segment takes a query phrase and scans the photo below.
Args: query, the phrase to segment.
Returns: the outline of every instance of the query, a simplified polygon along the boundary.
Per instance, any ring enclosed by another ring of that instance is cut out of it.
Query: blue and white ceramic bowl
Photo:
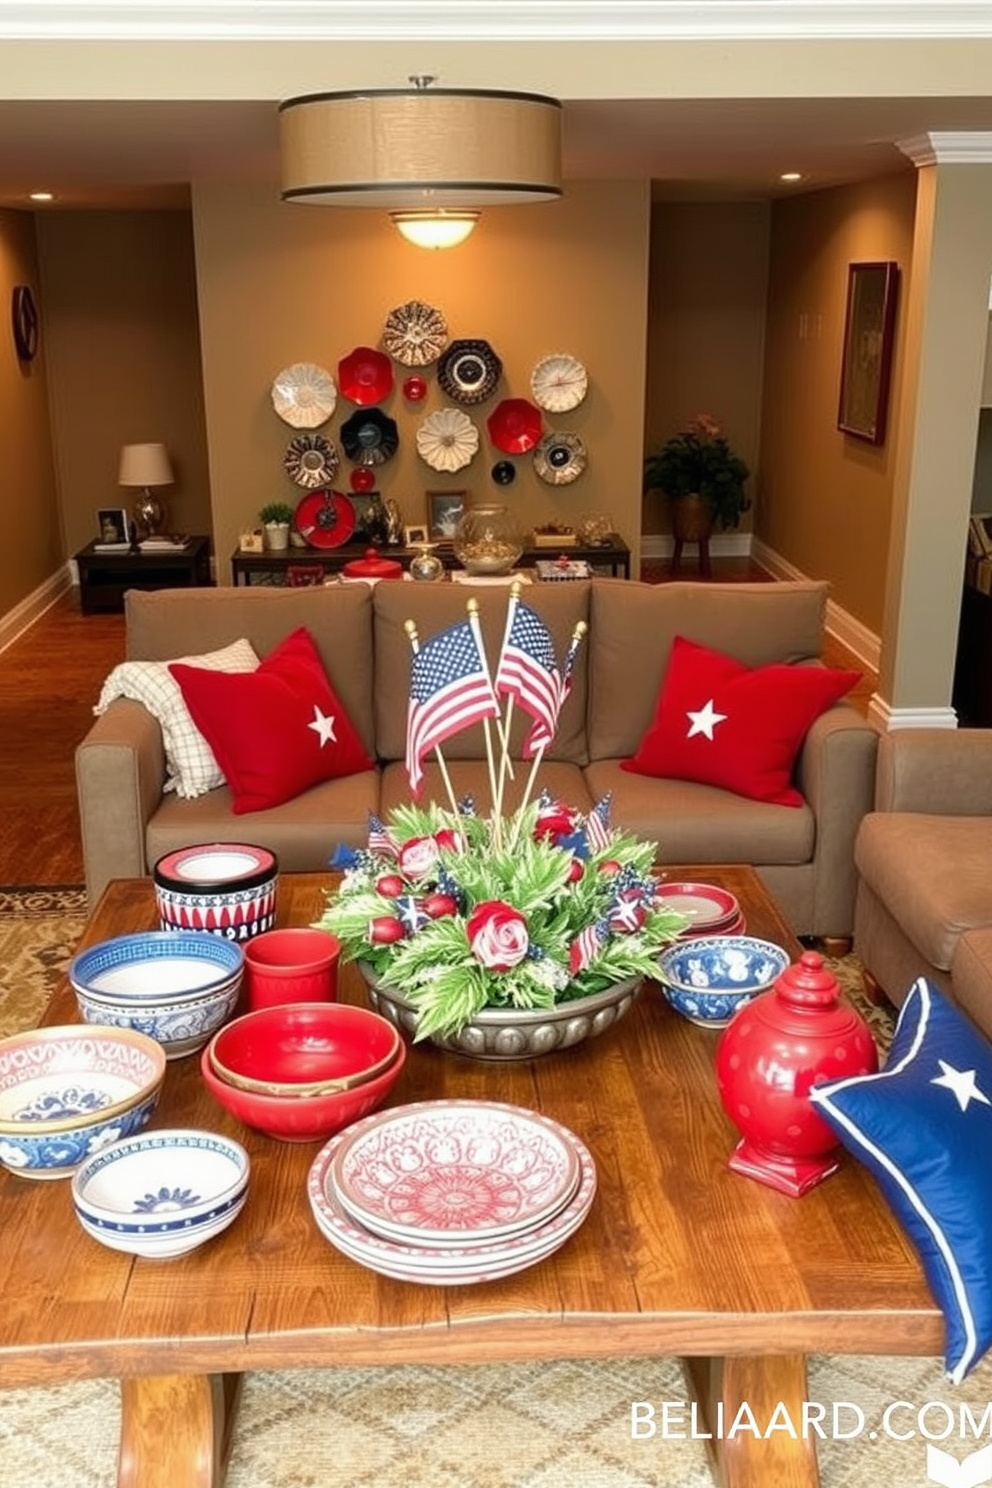
[[[84,1162],[72,1177],[72,1196],[76,1215],[84,1231],[109,1248],[151,1259],[167,1259],[187,1253],[225,1230],[239,1214],[247,1199],[250,1169],[249,1155],[238,1142],[210,1132],[190,1129],[167,1129],[136,1136],[118,1142]]]
[[[75,990],[112,1000],[115,1004],[158,1002],[173,1003],[186,999],[199,999],[242,976],[245,953],[238,943],[193,931],[158,931],[116,936],[78,953],[69,964],[68,977]]]
[[[739,1009],[771,985],[790,963],[789,953],[776,944],[750,936],[720,935],[696,938],[670,946],[659,958],[659,976],[666,998],[678,1012],[699,1026],[717,1029],[725,1027]]]
[[[131,1029],[155,1039],[164,1047],[168,1060],[184,1057],[201,1049],[215,1031],[232,1016],[238,1004],[241,980],[240,975],[234,982],[195,1000],[116,1003],[110,999],[75,989],[76,1002],[84,1022]]]
[[[10,1171],[27,1177],[47,1179],[67,1176],[89,1156],[143,1128],[157,1105],[167,1065],[163,1046],[143,1033],[108,1026],[64,1025],[23,1032],[0,1041],[0,1162]]]

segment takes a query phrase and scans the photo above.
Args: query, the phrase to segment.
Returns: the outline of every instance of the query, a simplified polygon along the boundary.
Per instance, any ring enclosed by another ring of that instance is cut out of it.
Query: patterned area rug
[[[248,1377],[233,1441],[227,1488],[662,1488],[714,1488],[703,1444],[690,1438],[631,1437],[631,1404],[649,1402],[660,1420],[662,1402],[685,1403],[689,1395],[676,1360],[618,1359],[607,1361],[564,1361],[522,1366],[403,1367],[262,1372]],[[978,1445],[957,1428],[964,1406],[977,1424],[992,1407],[992,1365],[985,1363],[956,1391],[946,1384],[937,1360],[814,1357],[810,1361],[809,1400],[837,1409],[838,1433],[819,1442],[822,1488],[873,1488],[880,1479],[908,1488],[957,1477],[928,1478],[925,1433],[945,1434],[940,1447],[961,1460]],[[116,1479],[118,1391],[113,1381],[83,1381],[45,1389],[0,1391],[0,1480],[5,1488],[111,1488]],[[86,919],[83,890],[0,889],[0,1035],[37,1023]],[[863,1003],[859,964],[850,957],[830,963],[846,993],[865,1012],[881,1045],[888,1045],[892,1013]],[[884,1430],[884,1412],[896,1402],[905,1402],[890,1413],[891,1430]]]

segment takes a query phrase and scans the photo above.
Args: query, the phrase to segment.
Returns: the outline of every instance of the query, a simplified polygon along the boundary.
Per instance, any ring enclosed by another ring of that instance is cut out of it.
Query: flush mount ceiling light
[[[403,235],[422,246],[452,246],[469,235],[482,207],[552,200],[560,196],[561,104],[553,98],[528,93],[432,88],[430,76],[413,77],[411,89],[311,94],[285,100],[279,105],[283,200],[310,204],[376,208],[389,211]]]

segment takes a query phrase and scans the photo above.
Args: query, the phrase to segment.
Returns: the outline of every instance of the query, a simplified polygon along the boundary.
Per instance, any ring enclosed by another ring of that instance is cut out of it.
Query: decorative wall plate
[[[585,470],[587,462],[587,451],[581,438],[577,434],[554,431],[545,435],[535,448],[533,458],[536,475],[546,483],[557,486],[569,484],[576,480]]]
[[[353,403],[365,407],[381,403],[393,388],[393,371],[388,356],[374,348],[359,346],[340,361],[338,368],[338,380],[342,394]]]
[[[364,493],[370,491],[375,487],[376,479],[372,469],[366,466],[358,466],[350,472],[349,481],[352,490],[358,493]]]
[[[349,459],[361,466],[381,466],[392,457],[398,448],[399,438],[396,421],[376,408],[357,410],[341,427],[340,434],[344,450]]]
[[[315,428],[326,422],[333,412],[337,402],[337,389],[333,378],[319,365],[308,363],[295,363],[279,371],[271,387],[272,404],[276,412],[286,423],[295,428]]]
[[[444,392],[456,402],[468,406],[480,403],[493,393],[502,375],[502,362],[486,340],[455,340],[446,350],[438,363],[438,382]]]
[[[535,365],[531,375],[531,389],[535,402],[545,410],[559,413],[572,410],[584,400],[588,387],[588,378],[584,365],[572,356],[565,354],[557,354],[546,357]]]
[[[479,447],[479,430],[470,418],[458,408],[443,408],[427,416],[419,426],[416,436],[418,453],[433,470],[454,472],[461,469],[470,463]]]
[[[510,460],[503,460],[494,464],[491,470],[491,477],[494,483],[500,486],[507,486],[512,484],[516,476],[516,468]]]
[[[384,347],[396,361],[406,366],[427,366],[435,361],[448,343],[448,328],[444,316],[435,308],[417,299],[391,309],[386,319],[382,339]]]
[[[296,485],[309,489],[326,486],[333,479],[339,464],[339,456],[333,444],[321,435],[315,434],[299,435],[289,442],[284,458],[284,468]]]
[[[526,399],[503,399],[486,421],[491,442],[500,450],[509,454],[521,454],[533,449],[541,437],[543,426],[541,411]]]
[[[310,493],[301,500],[296,510],[295,519],[297,529],[314,548],[336,548],[348,541],[354,531],[356,523],[355,511],[351,501],[343,494],[329,489]]]

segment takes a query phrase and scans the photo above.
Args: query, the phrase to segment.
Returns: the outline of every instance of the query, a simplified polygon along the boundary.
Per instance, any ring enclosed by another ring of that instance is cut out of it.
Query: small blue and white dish
[[[61,1025],[23,1032],[0,1041],[0,1163],[10,1171],[30,1178],[51,1179],[68,1176],[88,1156],[141,1129],[155,1110],[165,1076],[166,1054],[160,1043],[141,1033],[110,1026]]]
[[[112,998],[115,1003],[157,1001],[175,1002],[187,998],[199,998],[242,975],[245,955],[239,943],[199,932],[155,931],[116,936],[82,951],[72,958],[67,972],[74,989]]]
[[[789,954],[781,947],[765,940],[743,935],[717,935],[676,942],[659,956],[659,977],[665,997],[678,1012],[698,1026],[714,1029],[724,1028],[739,1009],[769,987],[790,964]]]
[[[78,1221],[87,1234],[109,1248],[151,1259],[167,1259],[187,1253],[228,1228],[244,1206],[248,1192],[250,1158],[240,1143],[210,1132],[192,1129],[167,1129],[128,1138],[116,1143],[84,1162],[72,1177],[72,1198]]]

